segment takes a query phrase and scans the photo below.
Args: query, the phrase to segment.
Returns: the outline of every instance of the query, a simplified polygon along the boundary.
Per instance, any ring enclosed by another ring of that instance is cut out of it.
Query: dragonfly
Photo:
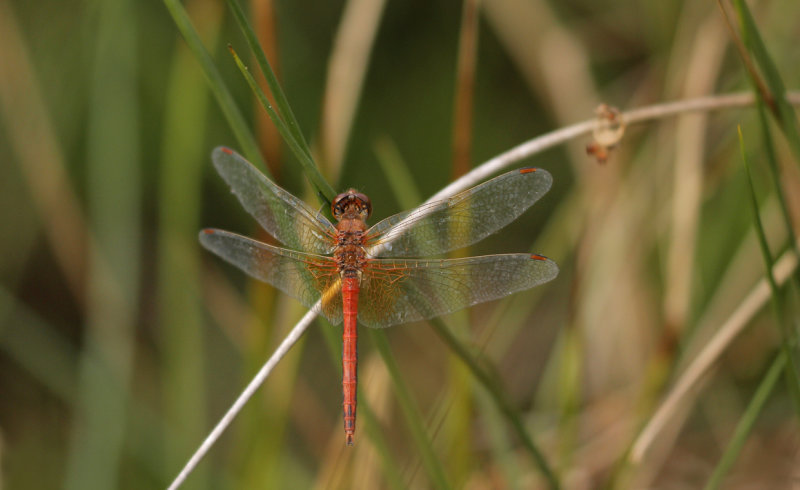
[[[309,308],[316,308],[333,326],[343,322],[342,386],[345,445],[353,445],[356,416],[357,360],[357,324],[377,328],[425,320],[531,288],[554,279],[559,272],[556,263],[542,255],[526,253],[489,255],[463,258],[419,258],[440,255],[477,242],[513,221],[547,192],[553,183],[548,171],[537,168],[523,168],[505,173],[445,200],[425,204],[413,210],[388,217],[370,227],[365,224],[373,210],[367,196],[352,188],[339,195],[331,202],[331,212],[338,224],[333,224],[320,212],[271,181],[247,160],[229,148],[219,147],[212,152],[212,163],[246,210],[270,235],[287,247],[281,248],[220,229],[203,229],[198,238],[204,247],[256,279],[269,283]]]

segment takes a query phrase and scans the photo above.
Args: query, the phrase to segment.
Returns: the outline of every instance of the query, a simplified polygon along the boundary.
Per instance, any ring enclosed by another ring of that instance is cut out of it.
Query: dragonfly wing
[[[250,163],[237,153],[225,147],[218,147],[212,153],[212,158],[215,168],[228,184],[243,206],[260,224],[268,232],[287,247],[316,254],[326,254],[332,251],[336,230],[329,220],[297,198],[272,182]]]
[[[369,261],[362,274],[358,319],[365,325],[371,327],[383,327],[426,319],[453,312],[468,306],[495,299],[550,281],[558,275],[558,267],[555,262],[542,256],[526,254],[503,254],[477,257],[435,260],[401,259],[373,259]]]
[[[389,217],[378,223],[368,230],[366,243],[369,248],[382,247],[377,256],[417,256],[434,255],[461,248],[476,242],[495,232],[514,220],[548,191],[552,184],[552,176],[543,169],[527,168],[508,172],[477,186],[457,194],[449,199],[426,204],[414,210]]]
[[[272,284],[310,309],[322,298],[322,313],[333,325],[342,322],[342,303],[340,291],[341,285],[337,265],[330,257],[303,253],[276,247],[225,231],[213,229],[204,229],[198,237],[203,246],[256,279]]]

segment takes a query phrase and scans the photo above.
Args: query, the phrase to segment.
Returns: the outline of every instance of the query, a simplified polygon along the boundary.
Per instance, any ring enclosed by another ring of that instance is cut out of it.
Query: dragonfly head
[[[371,214],[371,203],[369,198],[364,194],[359,192],[354,189],[351,189],[338,195],[333,201],[331,205],[332,214],[338,220],[345,218],[359,218],[365,221]]]

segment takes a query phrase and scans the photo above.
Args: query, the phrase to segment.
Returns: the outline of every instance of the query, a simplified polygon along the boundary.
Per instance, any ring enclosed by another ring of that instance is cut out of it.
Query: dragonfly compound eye
[[[354,193],[354,197],[361,202],[361,213],[365,215],[365,219],[370,217],[372,209],[370,200],[365,194],[361,193]]]
[[[336,197],[331,204],[331,211],[333,215],[336,219],[340,219],[344,213],[345,209],[350,198],[350,193],[343,193],[336,196]]]

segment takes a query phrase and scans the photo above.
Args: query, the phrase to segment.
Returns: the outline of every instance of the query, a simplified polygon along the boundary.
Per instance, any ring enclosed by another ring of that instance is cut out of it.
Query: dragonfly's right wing
[[[328,254],[332,251],[336,229],[326,218],[299,199],[272,182],[250,163],[231,149],[224,147],[218,147],[212,153],[212,159],[216,169],[228,184],[243,206],[260,224],[268,232],[279,241],[291,249],[304,251],[315,254]]]
[[[427,319],[453,312],[472,305],[499,298],[553,280],[558,275],[558,267],[555,262],[543,256],[528,254],[500,254],[496,255],[451,259],[373,259],[369,261],[362,274],[358,319],[365,325],[371,327],[383,327]]]
[[[366,232],[366,244],[371,250],[380,249],[376,256],[383,257],[419,257],[439,254],[467,246],[480,240],[502,228],[514,220],[548,191],[552,183],[552,177],[546,170],[535,168],[524,168],[505,173],[470,189],[463,191],[448,199],[425,204],[414,210],[388,217],[375,225]]]
[[[340,291],[341,285],[337,265],[330,257],[303,253],[276,247],[225,231],[214,229],[205,229],[200,232],[199,240],[203,246],[256,279],[269,283],[300,302],[310,309],[322,298],[322,313],[333,325],[342,322],[342,304]]]

